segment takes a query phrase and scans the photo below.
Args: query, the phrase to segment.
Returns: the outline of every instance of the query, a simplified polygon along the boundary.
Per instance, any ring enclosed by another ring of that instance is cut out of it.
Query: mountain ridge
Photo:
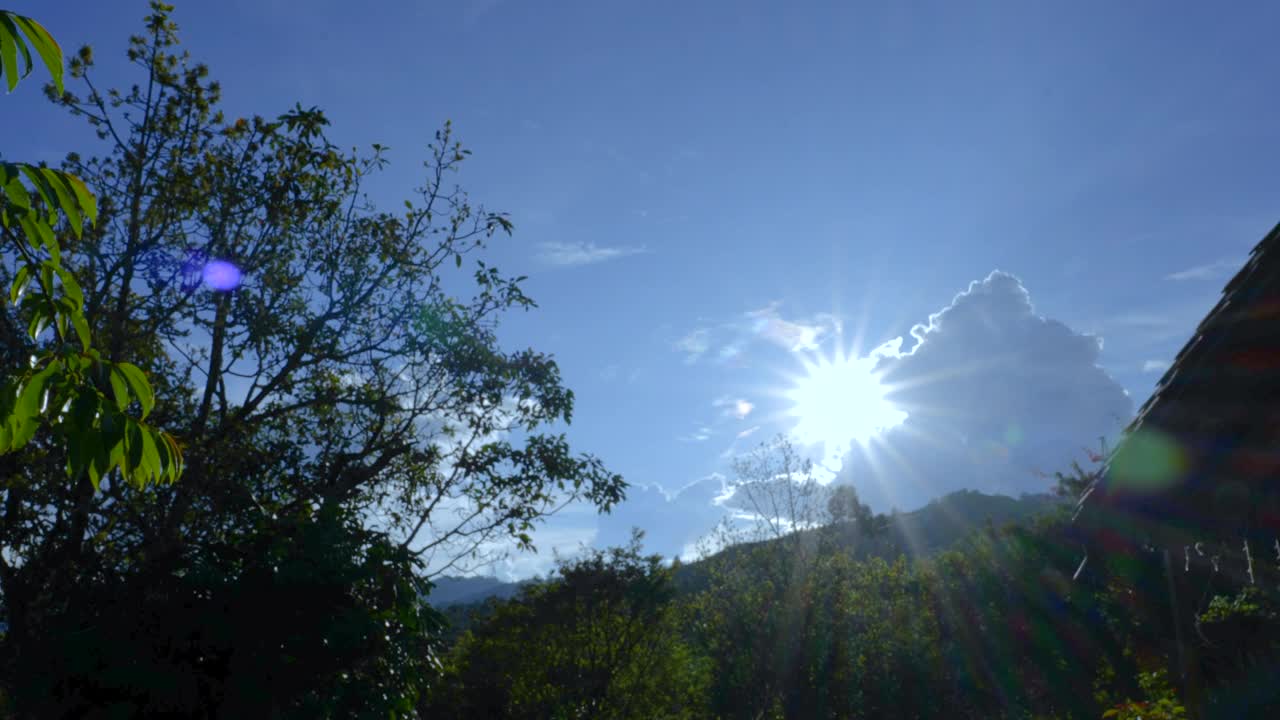
[[[1015,497],[966,489],[944,495],[915,510],[890,514],[886,531],[874,537],[865,538],[851,522],[830,527],[837,532],[835,544],[860,557],[906,555],[910,557],[926,556],[945,549],[989,524],[996,527],[1027,522],[1053,509],[1065,506],[1069,500],[1049,493],[1027,494]],[[504,600],[515,596],[526,583],[537,582],[537,578],[508,582],[491,576],[444,576],[433,581],[435,585],[427,600],[439,609],[477,605],[492,598]],[[709,557],[682,564],[678,571],[678,584],[685,587],[697,584],[701,566]],[[713,555],[732,551],[733,545]]]

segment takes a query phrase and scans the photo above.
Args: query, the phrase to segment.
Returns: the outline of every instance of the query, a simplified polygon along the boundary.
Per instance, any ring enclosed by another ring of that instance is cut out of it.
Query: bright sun
[[[792,402],[790,414],[798,420],[793,432],[803,443],[824,444],[824,454],[840,456],[853,441],[864,445],[875,435],[902,422],[908,416],[885,398],[887,390],[874,370],[876,357],[848,357],[839,354],[830,358],[820,357],[804,363],[804,374],[796,379],[787,396]]]

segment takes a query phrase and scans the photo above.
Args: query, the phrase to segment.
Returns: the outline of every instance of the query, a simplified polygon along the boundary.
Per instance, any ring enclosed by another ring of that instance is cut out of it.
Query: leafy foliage
[[[505,602],[494,601],[486,617],[461,638],[448,658],[442,684],[423,710],[425,717],[573,718],[578,717],[641,718],[695,717],[708,663],[695,657],[679,635],[681,613],[673,601],[674,590],[670,569],[663,566],[659,557],[641,555],[639,533],[628,547],[590,553],[561,565],[553,579],[526,588],[519,597]]]
[[[1168,680],[1167,674],[1163,669],[1139,674],[1138,683],[1147,699],[1142,701],[1126,701],[1103,712],[1102,718],[1120,720],[1179,720],[1187,717],[1186,709],[1178,699]]]
[[[946,514],[968,513],[969,534],[941,552],[911,556],[872,554],[842,533],[849,522],[773,535],[775,526],[804,526],[783,515],[779,521],[728,529],[716,547],[735,542],[690,566],[675,566],[676,578],[697,567],[697,582],[680,582],[669,611],[681,618],[677,657],[699,668],[698,689],[685,696],[678,712],[691,717],[790,717],[1015,718],[1186,717],[1270,717],[1277,702],[1269,674],[1278,630],[1267,569],[1255,564],[1256,585],[1215,575],[1220,596],[1201,609],[1195,656],[1214,682],[1198,697],[1176,673],[1179,661],[1167,566],[1148,548],[1135,557],[1118,552],[1083,570],[1069,506],[1047,497],[1040,516],[1001,527],[981,522],[988,504],[971,492],[946,505]],[[551,682],[542,671],[575,651],[556,643],[577,640],[568,606],[560,614],[525,612],[526,605],[494,603],[476,614],[450,656],[457,675],[443,686],[485,688],[474,695],[476,703],[502,694],[515,677],[535,677],[553,698],[571,698],[587,684],[570,674]],[[490,714],[512,713],[508,705],[468,706],[456,698],[443,706],[481,708]],[[787,508],[787,485],[758,485],[776,493],[779,508]],[[1082,484],[1094,472],[1080,467],[1066,481]],[[532,650],[545,644],[558,648],[547,656]],[[760,494],[761,508],[774,503]]]
[[[0,162],[0,234],[19,260],[7,297],[27,323],[27,337],[35,352],[23,367],[9,369],[0,388],[0,454],[21,450],[46,421],[67,449],[66,471],[73,482],[85,476],[96,491],[102,478],[116,468],[136,485],[177,479],[182,469],[182,451],[174,438],[144,422],[154,403],[153,391],[143,372],[130,363],[112,361],[92,346],[90,325],[83,311],[84,293],[74,273],[62,264],[62,248],[55,232],[60,215],[77,238],[98,219],[97,199],[79,177],[67,172],[21,163]],[[33,19],[0,10],[0,73],[11,92],[32,69],[31,45],[52,75],[56,90],[62,91],[63,63],[61,49],[45,29]],[[137,419],[125,411],[135,400],[142,409]],[[47,329],[53,329],[53,345],[40,343]],[[73,330],[80,347],[68,343]]]
[[[11,93],[21,79],[31,73],[33,67],[32,50],[37,54],[49,72],[56,88],[61,92],[63,71],[62,54],[59,45],[43,26],[33,19],[8,11],[0,10],[0,74]],[[20,56],[23,62],[20,70],[18,61]]]
[[[534,308],[517,278],[502,274],[482,257],[490,239],[513,231],[509,218],[474,205],[452,179],[468,155],[446,123],[428,147],[422,183],[398,211],[379,210],[362,189],[387,163],[386,148],[343,152],[326,137],[328,120],[320,109],[297,107],[271,117],[227,118],[217,109],[222,89],[183,51],[170,6],[153,1],[143,32],[130,39],[126,55],[142,78],[124,90],[98,89],[93,52],[82,48],[68,63],[69,82],[46,88],[50,100],[88,123],[102,143],[99,156],[69,155],[61,169],[5,170],[6,251],[22,301],[4,308],[2,330],[5,395],[10,452],[1,456],[0,593],[7,630],[0,638],[0,679],[17,712],[31,717],[96,712],[130,715],[329,717],[407,716],[435,676],[440,619],[424,602],[430,577],[488,559],[509,541],[532,549],[531,529],[563,505],[580,499],[606,510],[624,497],[625,482],[595,457],[573,453],[559,426],[572,419],[573,399],[550,355],[501,347],[496,327],[504,312]],[[96,210],[76,192],[75,176],[96,196]],[[44,221],[37,246],[23,228]],[[70,331],[90,336],[89,345],[65,342]],[[175,429],[182,447],[151,425]],[[68,488],[64,470],[79,474]]]

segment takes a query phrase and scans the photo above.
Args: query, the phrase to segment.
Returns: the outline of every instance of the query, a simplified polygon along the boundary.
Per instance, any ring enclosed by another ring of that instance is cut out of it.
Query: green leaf
[[[82,346],[82,350],[87,351],[91,345],[91,339],[90,330],[86,319],[82,312],[77,312],[70,315],[70,319]]]
[[[126,362],[116,363],[116,367],[120,370],[134,395],[138,398],[142,410],[141,417],[145,419],[150,412],[154,405],[154,395],[150,385],[142,371],[134,365]]]
[[[100,397],[97,392],[90,388],[81,388],[72,402],[71,409],[71,419],[74,425],[81,432],[87,432],[93,429],[100,407]]]
[[[161,437],[164,443],[169,447],[171,459],[171,464],[168,469],[168,473],[170,481],[176,481],[183,471],[184,463],[181,449],[175,438],[166,433],[161,433]]]
[[[19,38],[17,28],[10,18],[8,12],[0,12],[0,74],[5,78],[8,91],[12,92],[16,87],[20,76],[25,76],[30,69],[29,64],[26,72],[18,71],[17,50],[19,46],[25,47],[25,43]]]
[[[45,28],[35,21],[29,18],[10,13],[6,13],[23,31],[42,59],[60,96],[64,92],[63,81],[63,57],[61,48]]]
[[[26,287],[30,279],[30,266],[24,265],[18,269],[10,291],[10,302],[16,303]]]
[[[19,176],[25,176],[36,191],[50,212],[61,210],[67,217],[74,232],[80,237],[84,225],[96,222],[98,210],[96,198],[81,179],[71,174],[47,168],[42,168],[23,163],[6,163],[0,176],[0,181],[7,196],[20,207],[30,209],[30,195],[20,181]]]
[[[95,492],[100,489],[101,478],[103,474],[102,467],[91,459],[85,469]],[[95,459],[98,453],[94,453]]]
[[[49,327],[49,324],[53,319],[48,303],[40,302],[35,303],[30,303],[31,307],[31,319],[28,326],[28,336],[34,341],[38,340],[39,336]]]
[[[83,306],[84,300],[83,292],[79,284],[72,273],[67,270],[60,265],[54,264],[53,269],[57,274],[62,283],[64,291],[67,295],[75,304],[77,309]]]
[[[21,181],[21,177],[17,170],[6,163],[4,167],[0,169],[0,183],[3,187],[5,198],[16,207],[28,211],[31,207],[30,196],[25,186]]]
[[[107,456],[106,450],[103,446],[100,434],[96,432],[87,432],[80,439],[80,451],[77,472],[72,477],[73,479],[78,476],[78,470],[86,471],[96,492],[99,487],[103,467]]]
[[[119,439],[112,444],[107,444],[108,450],[108,461],[107,466],[103,472],[104,475],[113,468],[119,466],[123,467],[125,459],[125,443],[122,434]]]
[[[30,196],[21,180],[21,171],[16,163],[0,162],[0,186],[9,202],[23,209],[30,209]]]
[[[30,213],[24,213],[19,219],[19,223],[31,246],[36,249],[42,246],[48,248],[58,248],[51,226],[35,217]],[[50,252],[56,261],[60,261],[60,255]]]
[[[123,374],[118,367],[112,367],[109,377],[117,408],[122,411],[129,405],[130,399],[127,382]]]
[[[154,443],[158,457],[158,465],[160,472],[156,473],[159,475],[167,470],[171,463],[170,452],[170,448],[168,444],[163,441],[163,434],[156,430],[154,438]]]
[[[159,476],[162,469],[159,456],[155,442],[154,431],[149,428],[143,427],[141,432],[143,447],[143,464],[139,469],[143,471],[143,480],[148,476]]]
[[[41,396],[48,382],[57,367],[57,363],[51,363],[48,367],[35,374],[23,387],[19,395],[15,408],[16,414],[31,417],[39,415],[41,408]]]
[[[29,75],[33,67],[31,55],[26,43],[17,43],[17,48],[21,55],[23,60],[23,64],[24,68],[22,74],[24,76]]]
[[[58,205],[69,220],[74,233],[79,237],[82,231],[83,221],[75,193],[65,179],[64,174],[48,168],[41,168],[40,172],[46,179],[58,199]]]
[[[142,429],[137,422],[127,418],[126,422],[124,459],[126,468],[130,470],[136,468],[141,464],[144,450],[142,437],[143,433]]]
[[[10,444],[12,450],[20,449],[32,438],[38,428],[41,411],[41,403],[49,382],[60,369],[60,364],[55,361],[29,379],[20,391],[12,414],[8,421],[12,432]]]
[[[53,279],[54,273],[53,266],[48,263],[42,263],[39,269],[39,275],[42,289],[51,290],[53,286]]]
[[[78,177],[69,173],[62,173],[62,175],[75,194],[80,207],[87,217],[90,224],[96,223],[97,215],[98,212],[96,198],[83,181]]]
[[[42,175],[38,167],[25,163],[16,163],[15,166],[28,180],[40,196],[48,211],[51,212],[57,208],[56,194]]]
[[[103,438],[104,447],[111,449],[124,441],[125,422],[123,416],[119,412],[113,411],[105,407],[100,414],[99,428]]]

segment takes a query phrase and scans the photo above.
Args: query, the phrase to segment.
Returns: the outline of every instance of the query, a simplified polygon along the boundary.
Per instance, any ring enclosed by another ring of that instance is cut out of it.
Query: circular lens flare
[[[216,290],[229,291],[239,286],[241,282],[241,271],[232,263],[222,260],[212,260],[205,265],[202,271],[202,278],[206,285]]]
[[[865,445],[877,434],[901,423],[908,415],[886,399],[887,388],[874,370],[877,357],[847,357],[839,353],[832,357],[819,357],[804,363],[804,374],[796,379],[787,396],[792,402],[790,413],[797,421],[793,432],[803,443],[822,444],[824,455],[837,460],[854,442]]]

